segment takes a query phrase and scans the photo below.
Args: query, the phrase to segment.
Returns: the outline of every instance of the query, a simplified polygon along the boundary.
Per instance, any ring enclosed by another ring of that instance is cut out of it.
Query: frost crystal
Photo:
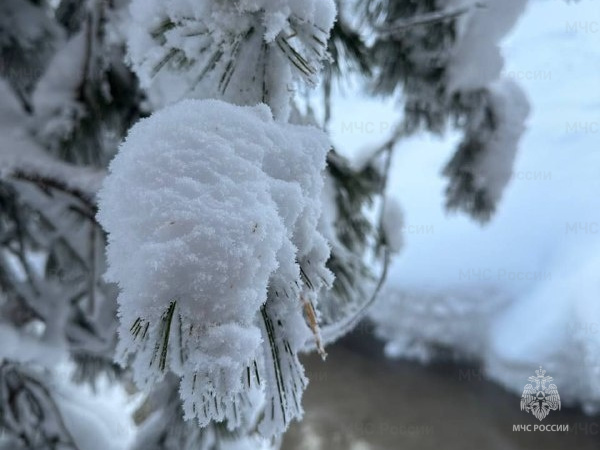
[[[107,279],[119,283],[120,327],[119,355],[123,364],[131,356],[135,382],[143,387],[156,382],[169,370],[181,377],[181,394],[187,418],[197,416],[201,425],[225,420],[231,429],[249,424],[261,403],[269,410],[258,427],[266,437],[284,430],[289,420],[300,415],[299,398],[306,381],[296,353],[314,333],[311,315],[319,290],[332,280],[325,264],[330,254],[326,241],[316,229],[320,214],[325,156],[330,147],[326,135],[316,128],[276,123],[267,106],[241,107],[214,100],[187,100],[161,110],[135,125],[110,166],[110,172],[99,195],[99,219],[109,234]]]
[[[223,1],[205,0],[193,1],[133,0],[131,10],[134,25],[128,32],[129,55],[134,69],[156,103],[165,104],[184,98],[219,98],[237,104],[254,105],[262,102],[269,104],[275,116],[284,120],[288,116],[294,81],[299,78],[314,84],[321,67],[321,62],[326,56],[327,41],[337,13],[333,0],[245,0]]]

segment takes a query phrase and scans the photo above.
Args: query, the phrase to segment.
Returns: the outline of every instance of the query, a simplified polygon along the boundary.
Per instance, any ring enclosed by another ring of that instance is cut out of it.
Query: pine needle
[[[310,301],[306,299],[301,295],[300,297],[303,304],[304,309],[309,326],[315,338],[316,348],[323,360],[326,360],[327,354],[324,349],[320,336],[320,329],[318,323],[317,316],[314,307]]]

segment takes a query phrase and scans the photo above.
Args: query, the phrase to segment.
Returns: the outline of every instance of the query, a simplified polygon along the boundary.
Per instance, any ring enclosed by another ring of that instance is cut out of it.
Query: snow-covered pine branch
[[[109,234],[109,278],[119,283],[123,292],[119,295],[121,325],[119,350],[123,364],[131,359],[136,383],[147,388],[171,372],[181,379],[180,391],[186,418],[197,418],[202,428],[223,422],[230,429],[257,430],[267,439],[281,434],[292,420],[302,415],[301,396],[307,383],[296,353],[310,341],[321,349],[317,310],[318,293],[334,280],[326,265],[330,249],[318,229],[324,171],[330,145],[325,135],[315,127],[287,125],[296,82],[314,84],[326,55],[327,41],[336,13],[332,0],[201,2],[174,1],[169,3],[133,0],[131,13],[135,26],[127,33],[130,60],[155,106],[170,105],[134,127],[115,160],[101,194],[99,219]],[[185,101],[181,98],[220,99]]]
[[[375,93],[390,95],[402,90],[401,100],[404,110],[402,125],[405,134],[411,134],[424,130],[440,134],[450,125],[461,131],[464,136],[455,154],[442,173],[448,178],[447,207],[451,210],[461,210],[483,223],[491,218],[504,189],[510,179],[517,143],[524,128],[528,107],[526,98],[515,84],[501,80],[504,62],[499,43],[514,25],[524,9],[527,0],[482,0],[475,2],[462,0],[420,1],[363,0],[365,23],[373,29],[373,62],[379,69],[375,74],[372,88]],[[504,181],[494,180],[483,164],[474,160],[502,162],[501,177]],[[500,104],[507,105],[517,102],[513,107],[520,122],[510,119],[511,126],[501,117]]]
[[[469,117],[464,136],[457,150],[445,167],[443,173],[449,180],[446,190],[446,205],[449,210],[464,210],[480,220],[485,221],[489,220],[512,176],[513,167],[520,139],[525,129],[525,122],[529,114],[529,103],[522,89],[513,80],[503,79],[491,84],[485,91],[476,93],[464,99],[466,112]],[[471,108],[469,100],[482,106]]]
[[[2,448],[90,448],[90,441],[102,446],[103,439],[97,439],[102,427],[94,406],[75,407],[76,402],[84,403],[78,383],[95,383],[101,373],[118,377],[118,367],[112,362],[116,337],[116,291],[100,277],[104,271],[104,234],[95,220],[95,197],[105,174],[105,165],[114,152],[124,132],[138,116],[138,92],[133,75],[126,68],[123,60],[124,48],[117,42],[109,42],[107,21],[115,5],[93,0],[56,2],[8,0],[0,3],[0,204],[0,331],[4,348],[0,355],[0,431]],[[89,409],[84,413],[91,421],[84,425],[80,409]],[[68,394],[60,390],[58,380],[69,386]],[[76,9],[75,20],[66,19]],[[77,420],[71,412],[79,407]],[[67,372],[64,362],[71,364]]]
[[[133,127],[114,161],[100,194],[100,221],[109,234],[107,277],[120,285],[120,359],[125,364],[131,354],[135,381],[143,388],[154,384],[170,370],[182,378],[180,391],[187,418],[197,417],[201,426],[225,421],[230,429],[255,426],[251,421],[261,406],[265,411],[258,426],[264,437],[271,437],[285,430],[291,419],[301,416],[300,400],[306,381],[296,353],[311,339],[316,339],[309,317],[304,317],[305,310],[314,311],[319,291],[332,283],[331,273],[324,267],[330,253],[326,242],[317,229],[326,156],[330,146],[326,135],[316,128],[276,123],[267,106],[241,107],[219,101],[187,100],[159,111]],[[251,391],[259,389],[262,395],[252,397]]]
[[[299,80],[313,84],[317,81],[322,62],[326,58],[327,42],[337,12],[333,0],[246,0],[224,1],[205,0],[196,2],[151,0],[133,0],[131,10],[134,23],[128,35],[129,53],[133,67],[156,104],[160,105],[186,98],[220,98],[236,104],[253,105],[260,103],[268,104],[278,119],[286,121],[290,111],[290,99],[293,94],[295,83]]]

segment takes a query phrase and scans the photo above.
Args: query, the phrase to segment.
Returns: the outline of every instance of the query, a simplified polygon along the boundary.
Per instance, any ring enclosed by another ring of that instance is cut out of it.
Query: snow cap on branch
[[[110,166],[110,172],[99,195],[99,220],[109,233],[107,278],[120,286],[120,351],[122,363],[132,354],[135,381],[141,386],[158,381],[168,369],[183,378],[182,395],[187,416],[197,415],[202,426],[213,420],[228,420],[231,427],[239,426],[242,404],[237,404],[236,396],[250,385],[248,367],[255,373],[268,364],[260,353],[266,340],[261,323],[261,309],[269,299],[274,299],[269,311],[288,312],[276,319],[297,326],[297,318],[302,319],[302,286],[308,284],[301,276],[301,263],[310,257],[311,271],[326,280],[331,277],[325,266],[330,253],[326,241],[317,230],[326,154],[330,147],[326,134],[316,128],[276,123],[268,106],[241,107],[215,100],[186,100],[162,110],[135,125]],[[286,338],[292,348],[301,347],[311,330],[304,324],[304,334],[296,336],[290,332]],[[199,412],[210,401],[209,411]]]
[[[451,94],[462,91],[471,91],[485,88],[491,83],[499,79],[504,65],[504,60],[500,44],[502,40],[513,28],[525,9],[528,0],[481,0],[477,3],[473,2],[471,13],[460,16],[458,20],[458,36],[455,48],[453,49],[447,75],[448,79],[447,93]],[[450,4],[463,3],[463,0],[450,0]]]
[[[276,118],[284,120],[288,117],[295,82],[300,79],[312,84],[316,82],[322,61],[326,58],[327,41],[336,16],[334,0],[238,0],[226,1],[204,0],[133,0],[131,7],[133,25],[127,33],[130,60],[144,87],[148,88],[152,101],[160,105],[174,102],[185,97],[222,99],[232,103],[245,105],[268,104]]]

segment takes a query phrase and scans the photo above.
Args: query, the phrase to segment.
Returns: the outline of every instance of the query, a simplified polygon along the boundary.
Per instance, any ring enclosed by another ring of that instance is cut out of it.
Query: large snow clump
[[[268,106],[241,107],[215,100],[187,100],[157,112],[134,126],[110,166],[110,172],[99,195],[99,220],[109,233],[107,278],[119,284],[120,338],[118,351],[121,362],[126,362],[131,354],[135,381],[143,387],[162,378],[168,369],[187,380],[184,408],[189,416],[198,416],[203,425],[214,419],[219,421],[236,416],[234,397],[251,384],[248,368],[255,374],[265,364],[260,353],[265,339],[261,321],[261,309],[268,297],[286,299],[287,305],[271,307],[288,312],[280,314],[280,322],[290,317],[302,319],[302,278],[299,264],[306,260],[326,280],[332,277],[324,267],[330,253],[326,241],[316,229],[320,214],[320,199],[327,151],[330,147],[326,134],[316,128],[276,123]],[[290,346],[295,349],[304,343],[310,331],[304,323],[304,328],[287,337]],[[214,410],[198,412],[196,403],[214,405]],[[294,321],[288,329],[299,329]]]

